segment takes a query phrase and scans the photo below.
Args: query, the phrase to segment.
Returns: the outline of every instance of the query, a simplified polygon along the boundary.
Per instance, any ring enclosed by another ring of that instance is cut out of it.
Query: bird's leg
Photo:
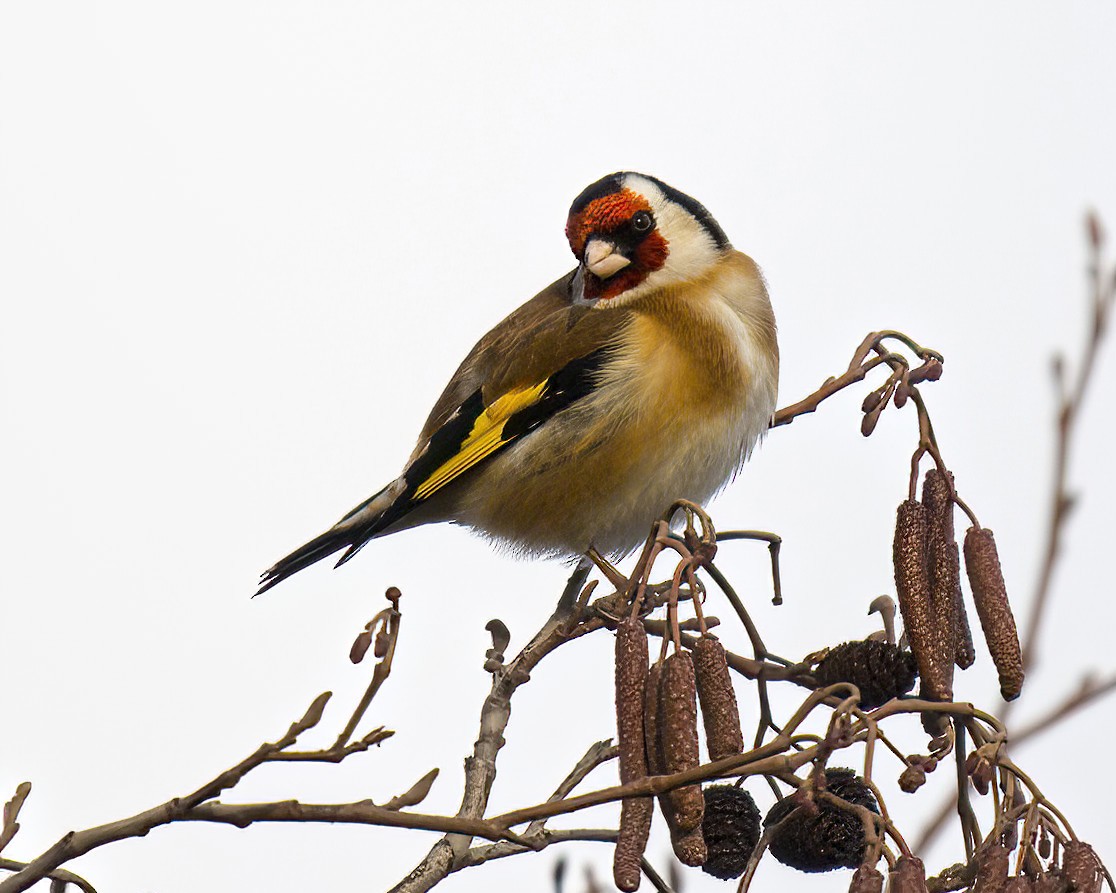
[[[599,569],[609,582],[618,592],[625,593],[629,582],[627,578],[597,551],[595,547],[590,547],[586,553],[586,557],[583,561],[588,560]]]

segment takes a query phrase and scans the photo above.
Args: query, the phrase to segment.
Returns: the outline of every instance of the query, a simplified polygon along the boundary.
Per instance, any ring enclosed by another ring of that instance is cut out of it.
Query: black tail
[[[262,574],[259,588],[255,595],[262,594],[290,576],[326,557],[344,548],[351,547],[358,542],[362,543],[366,538],[360,528],[332,528],[297,549],[282,559]]]
[[[289,554],[262,574],[257,595],[261,594],[297,572],[343,549],[347,550],[338,562],[336,567],[348,561],[369,541],[383,532],[410,509],[410,503],[403,500],[394,500],[388,491],[395,485],[388,485],[349,512],[334,526]]]

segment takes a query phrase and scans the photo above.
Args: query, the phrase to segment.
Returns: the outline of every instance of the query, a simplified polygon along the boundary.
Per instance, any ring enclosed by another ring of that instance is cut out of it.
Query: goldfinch
[[[436,402],[401,475],[346,514],[338,523],[270,567],[261,577],[259,593],[341,549],[340,567],[372,539],[422,524],[445,521],[463,524],[522,555],[577,556],[588,552],[621,557],[643,542],[654,519],[679,497],[704,504],[736,473],[768,426],[775,408],[779,361],[775,320],[763,279],[753,259],[733,249],[721,227],[701,204],[652,176],[620,171],[591,184],[572,202],[565,233],[578,265],[499,323],[472,348]]]

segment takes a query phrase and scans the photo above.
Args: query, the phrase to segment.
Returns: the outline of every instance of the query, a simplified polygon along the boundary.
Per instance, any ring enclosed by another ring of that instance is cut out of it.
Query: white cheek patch
[[[657,288],[701,275],[720,259],[721,253],[716,243],[703,226],[684,208],[669,200],[655,183],[637,174],[631,174],[625,180],[625,187],[643,196],[652,207],[657,229],[668,242],[668,255],[664,266],[647,277],[646,284]]]
[[[701,274],[719,259],[720,253],[715,243],[703,226],[681,207],[666,201],[661,214],[660,230],[669,242],[669,253],[663,269],[670,272],[679,279],[685,279]]]

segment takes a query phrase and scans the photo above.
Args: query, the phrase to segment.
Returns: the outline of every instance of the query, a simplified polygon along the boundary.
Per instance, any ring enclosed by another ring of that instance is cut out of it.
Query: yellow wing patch
[[[548,383],[544,381],[531,387],[510,391],[500,396],[477,417],[470,432],[461,445],[457,453],[445,462],[417,487],[412,498],[416,500],[425,499],[470,468],[475,466],[509,441],[502,436],[505,424],[517,412],[536,402]]]

